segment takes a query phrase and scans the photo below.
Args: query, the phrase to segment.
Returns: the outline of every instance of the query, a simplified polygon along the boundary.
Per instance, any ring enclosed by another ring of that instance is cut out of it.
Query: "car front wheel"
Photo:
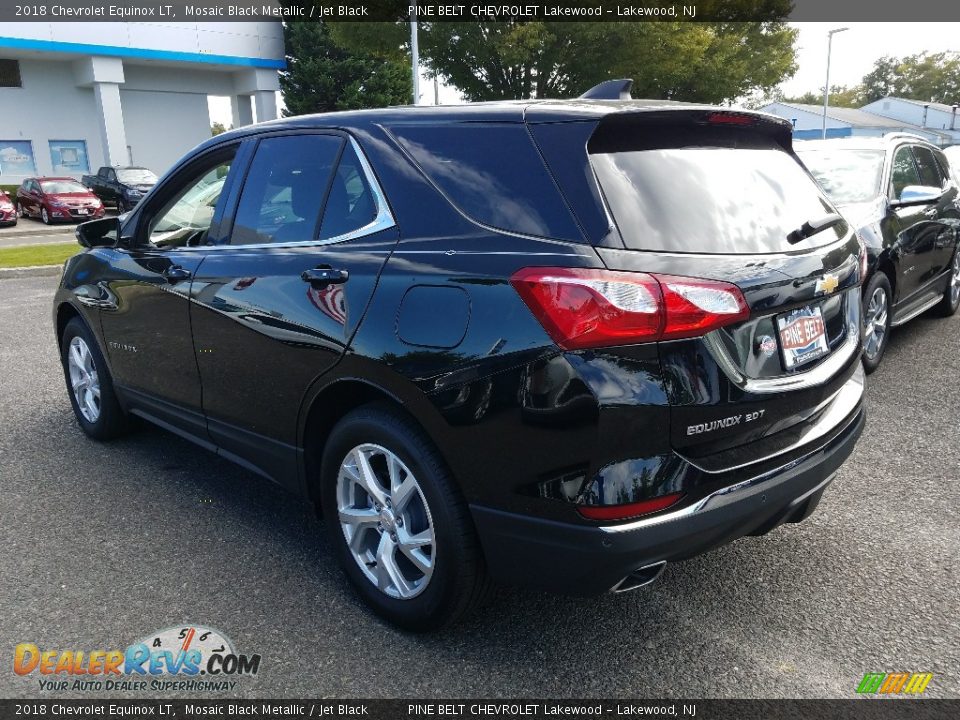
[[[863,362],[865,371],[870,374],[878,367],[885,352],[890,331],[890,299],[892,295],[889,280],[883,272],[876,272],[868,283],[863,295],[863,324],[864,328],[863,345]]]
[[[489,585],[481,552],[467,508],[436,449],[413,420],[387,405],[372,404],[352,411],[337,424],[326,442],[321,467],[322,505],[327,531],[337,556],[351,582],[365,603],[379,615],[406,630],[425,631],[447,627],[472,609],[486,595]]]
[[[41,208],[41,218],[43,222],[48,225],[51,224],[51,219],[46,207],[45,206]]]
[[[79,425],[88,436],[98,440],[108,440],[125,434],[130,426],[130,420],[117,401],[108,369],[93,335],[80,318],[74,318],[66,324],[61,342],[61,358],[70,401]]]

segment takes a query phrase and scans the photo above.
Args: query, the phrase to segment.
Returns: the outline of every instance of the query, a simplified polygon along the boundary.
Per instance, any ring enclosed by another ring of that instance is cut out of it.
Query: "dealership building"
[[[208,97],[228,97],[232,111],[232,124],[236,127],[277,117],[278,70],[285,66],[282,27],[280,22],[218,23],[6,23],[0,30],[0,185],[18,184],[26,177],[37,175],[79,175],[95,172],[101,165],[141,165],[162,175],[182,154],[211,135]]]

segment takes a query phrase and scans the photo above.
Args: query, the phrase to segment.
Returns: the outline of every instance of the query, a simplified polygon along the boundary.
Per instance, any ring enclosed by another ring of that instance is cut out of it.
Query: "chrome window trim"
[[[703,342],[718,365],[731,382],[739,388],[748,393],[765,394],[779,393],[784,391],[810,388],[824,384],[834,377],[860,349],[859,286],[847,291],[846,306],[846,340],[821,363],[808,371],[799,373],[768,378],[748,378],[740,371],[719,338],[718,331],[711,332],[703,337]],[[852,333],[848,330],[851,326],[857,330]]]
[[[235,245],[228,243],[220,245],[208,245],[177,248],[177,252],[186,251],[207,251],[273,249],[293,248],[309,246],[325,246],[365,237],[395,227],[396,223],[382,190],[364,153],[354,138],[348,134],[348,139],[359,161],[362,170],[373,195],[377,210],[375,218],[368,224],[348,233],[325,239],[316,239],[278,243],[262,243]]]

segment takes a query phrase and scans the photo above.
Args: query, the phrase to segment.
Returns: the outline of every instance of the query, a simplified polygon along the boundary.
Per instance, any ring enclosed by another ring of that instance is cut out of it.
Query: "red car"
[[[0,190],[0,226],[16,225],[18,217],[14,205],[7,194],[2,190]]]
[[[47,224],[60,220],[82,221],[103,217],[105,212],[102,202],[87,188],[71,177],[41,177],[25,179],[17,191],[17,215],[22,216],[38,217]]]

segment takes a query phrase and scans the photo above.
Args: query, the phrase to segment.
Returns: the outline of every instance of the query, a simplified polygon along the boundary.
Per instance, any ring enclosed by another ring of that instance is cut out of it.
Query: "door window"
[[[333,168],[344,144],[342,136],[305,134],[268,138],[260,141],[247,175],[237,209],[230,241],[233,245],[297,242],[317,239],[320,215],[329,186]]]
[[[355,231],[373,222],[377,213],[376,202],[358,158],[351,144],[346,144],[337,171],[333,177],[327,199],[320,231],[319,238],[325,240],[341,236]]]
[[[226,160],[222,156],[213,167],[207,166],[192,176],[170,200],[151,219],[148,228],[149,242],[154,246],[163,248],[201,245],[205,243],[232,163],[232,156]]]
[[[908,186],[921,184],[919,175],[913,159],[913,154],[910,147],[904,146],[898,149],[894,155],[892,169],[892,183],[894,198],[900,198],[903,189]]]
[[[944,179],[941,175],[933,154],[929,148],[918,146],[914,148],[914,154],[919,171],[920,179],[920,184],[926,186],[940,188],[944,186]]]

